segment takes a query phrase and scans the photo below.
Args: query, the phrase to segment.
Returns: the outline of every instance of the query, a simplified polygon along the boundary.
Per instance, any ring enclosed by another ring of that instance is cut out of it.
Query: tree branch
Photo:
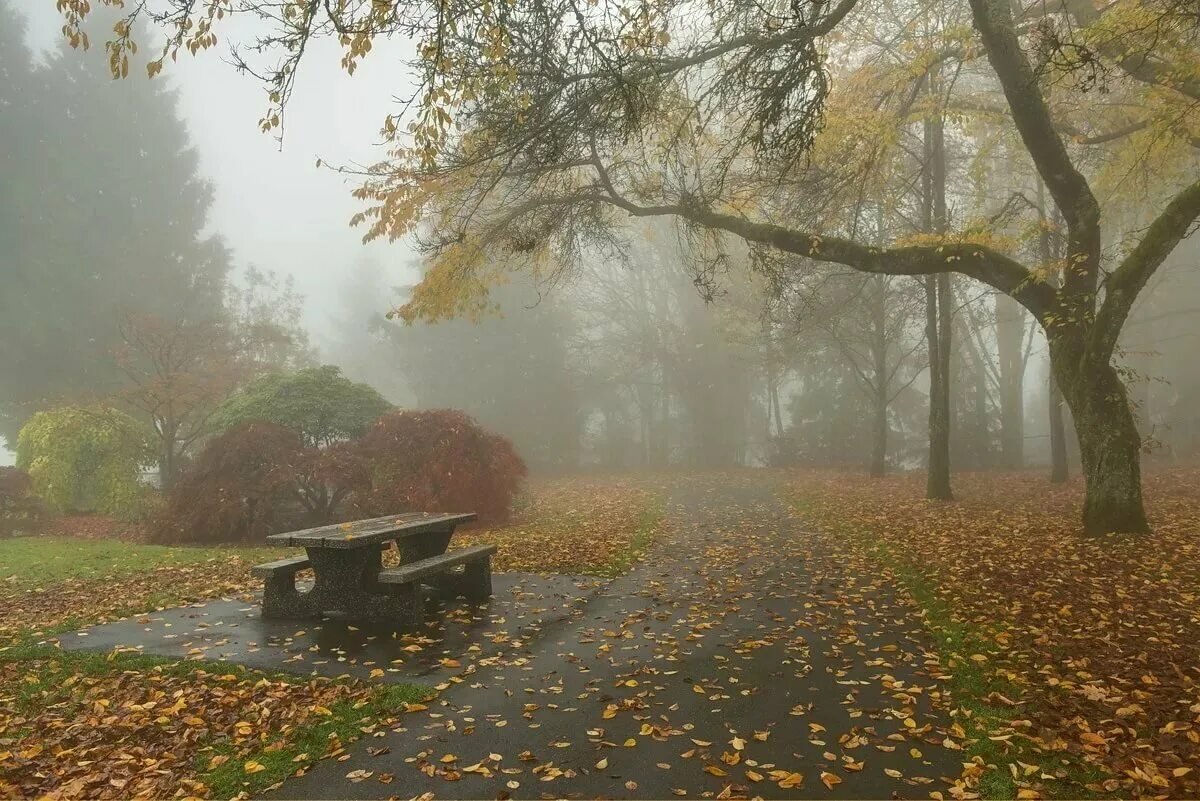
[[[912,276],[956,272],[978,280],[1014,298],[1040,321],[1056,306],[1055,292],[1050,286],[1038,280],[1019,262],[985,246],[970,243],[952,242],[934,246],[911,246],[880,249],[837,237],[828,237],[714,211],[694,202],[648,206],[640,206],[616,193],[606,170],[593,150],[594,164],[605,192],[599,199],[624,210],[634,217],[676,216],[708,228],[730,232],[748,241],[771,245],[779,250],[820,261],[843,264],[865,273]]]
[[[1179,242],[1187,236],[1190,228],[1200,217],[1200,181],[1196,181],[1176,195],[1149,227],[1138,244],[1108,278],[1105,284],[1105,299],[1097,315],[1090,345],[1090,356],[1096,364],[1106,363],[1111,357],[1124,324],[1139,293],[1158,268]]]
[[[1087,181],[1075,167],[1058,132],[1037,84],[1035,75],[1021,47],[1007,0],[970,0],[975,26],[982,38],[991,64],[1001,84],[1017,129],[1043,180],[1067,223],[1068,233],[1068,270],[1065,285],[1067,295],[1094,297],[1100,259],[1099,205]]]

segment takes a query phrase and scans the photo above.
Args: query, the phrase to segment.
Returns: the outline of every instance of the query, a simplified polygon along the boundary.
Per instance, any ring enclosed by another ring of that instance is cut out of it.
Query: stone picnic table
[[[283,559],[253,567],[253,574],[265,579],[262,613],[267,618],[310,618],[332,613],[354,619],[417,625],[423,620],[424,604],[420,583],[433,579],[478,601],[491,595],[490,557],[496,550],[495,545],[483,545],[446,552],[457,525],[477,519],[474,513],[405,513],[272,535],[266,540],[273,544],[305,548],[306,555]],[[395,541],[402,559],[399,567],[383,571],[382,556]],[[295,585],[295,574],[311,566],[316,580],[307,592],[300,592]],[[461,575],[451,572],[460,565],[464,567]]]

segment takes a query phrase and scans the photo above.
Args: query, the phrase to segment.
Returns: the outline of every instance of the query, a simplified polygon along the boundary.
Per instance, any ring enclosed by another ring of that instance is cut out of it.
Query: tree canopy
[[[486,310],[489,289],[516,268],[544,281],[588,251],[620,252],[627,217],[672,217],[693,246],[693,266],[703,285],[726,264],[729,238],[742,238],[754,251],[793,255],[792,270],[820,261],[886,275],[964,275],[1019,302],[1046,331],[1056,381],[1075,419],[1088,491],[1083,518],[1088,531],[1146,529],[1140,486],[1139,438],[1123,382],[1113,363],[1121,331],[1142,288],[1199,218],[1197,83],[1200,30],[1193,12],[1174,0],[1118,0],[1098,9],[1086,0],[1015,7],[1006,0],[771,3],[721,0],[701,10],[689,3],[600,0],[582,8],[570,0],[492,4],[422,2],[301,4],[278,16],[275,3],[251,0],[241,7],[261,17],[263,35],[235,52],[266,81],[270,106],[261,125],[277,129],[310,40],[333,36],[344,48],[342,67],[352,71],[380,37],[403,36],[418,42],[411,68],[418,87],[382,125],[390,156],[363,172],[358,195],[368,207],[353,220],[367,226],[367,238],[416,236],[431,257],[424,279],[398,313],[406,319],[435,319]],[[967,114],[989,113],[1017,162],[1029,166],[1049,199],[1041,206],[1023,191],[979,220],[954,219],[947,192],[947,124]],[[862,224],[863,206],[845,200],[885,176],[905,131],[919,135],[922,196],[916,230]],[[1153,213],[1106,219],[1099,194],[1107,169],[1129,161],[1168,154],[1182,167],[1154,181]],[[215,46],[225,3],[170,0],[154,16],[167,30],[160,58]],[[1051,261],[1024,253],[997,234],[1016,217],[1044,225],[1050,204],[1061,223],[1061,253]],[[115,74],[123,74],[132,43],[129,25],[118,25],[106,47]],[[62,2],[68,37],[79,43],[88,2]],[[837,158],[855,130],[869,133],[871,160]],[[930,428],[946,427],[945,395],[939,390]],[[829,126],[840,92],[847,92],[848,120]],[[949,304],[950,284],[940,280],[928,297]],[[948,371],[944,355],[930,360],[934,376]],[[909,20],[879,37],[891,20]]]
[[[113,82],[103,53],[76,54],[64,43],[39,66],[26,46],[6,0],[0,0],[0,73],[4,78],[0,132],[3,142],[4,181],[0,193],[0,255],[8,284],[0,299],[0,433],[13,444],[19,427],[34,411],[65,402],[95,402],[116,389],[121,377],[111,352],[120,344],[119,319],[124,312],[200,318],[219,313],[230,258],[223,242],[207,230],[212,187],[198,173],[198,162],[177,109],[177,95],[162,82]]]
[[[216,412],[214,422],[218,428],[227,429],[254,420],[272,422],[298,432],[309,446],[323,446],[360,436],[371,424],[392,407],[376,390],[365,384],[352,382],[344,377],[336,366],[325,365],[289,373],[274,373],[260,377],[226,400]]]

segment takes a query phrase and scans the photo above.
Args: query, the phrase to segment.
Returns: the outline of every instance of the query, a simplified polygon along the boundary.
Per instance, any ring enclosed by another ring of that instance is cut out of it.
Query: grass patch
[[[246,560],[265,561],[278,557],[282,552],[279,548],[225,546],[221,547],[190,547],[151,545],[112,540],[80,540],[62,537],[18,537],[0,541],[0,578],[11,587],[34,587],[70,579],[93,579],[123,576],[173,566],[183,566],[225,559],[234,554]]]
[[[218,735],[199,741],[191,777],[209,786],[212,797],[229,798],[241,792],[258,792],[355,740],[384,720],[397,716],[407,704],[429,697],[429,688],[408,684],[363,685],[364,693],[338,701],[310,716],[304,725],[285,731],[274,731],[260,741],[235,743]],[[267,680],[302,687],[313,680],[308,676],[257,670],[226,662],[172,659],[130,652],[68,652],[49,645],[25,643],[0,651],[0,665],[16,665],[16,671],[8,673],[10,681],[0,687],[0,695],[9,701],[11,711],[35,722],[40,711],[53,706],[58,716],[76,714],[78,677],[93,681],[116,680],[128,671],[190,680],[200,670],[211,675],[202,681],[238,682]],[[30,733],[28,729],[6,731],[6,736],[17,739]],[[263,766],[256,772],[246,772],[248,761]],[[21,664],[37,665],[37,670],[21,671]],[[79,708],[80,716],[90,710]]]
[[[994,648],[993,632],[980,631],[955,619],[951,607],[936,595],[936,584],[918,567],[886,544],[868,537],[866,544],[881,564],[890,565],[896,580],[925,613],[924,622],[943,658],[954,660],[951,677],[943,681],[958,708],[970,711],[969,719],[976,727],[972,741],[965,749],[967,758],[981,757],[986,765],[996,767],[981,775],[979,791],[983,798],[994,799],[1015,798],[1019,789],[1007,766],[1016,760],[1039,766],[1040,771],[1052,775],[1065,768],[1068,780],[1076,786],[1062,787],[1062,795],[1054,793],[1058,782],[1044,784],[1043,789],[1052,797],[1079,798],[1096,798],[1104,796],[1085,790],[1084,785],[1099,781],[1105,777],[1093,767],[1074,760],[1064,759],[1061,753],[1052,754],[1023,746],[1023,740],[1015,738],[1006,744],[990,740],[988,733],[1007,727],[1016,714],[1012,708],[988,702],[988,698],[997,693],[1011,699],[1020,695],[1018,686],[969,659],[971,655],[985,653]]]
[[[333,756],[339,748],[364,735],[363,729],[374,729],[379,720],[394,716],[405,704],[414,703],[428,696],[428,690],[414,685],[390,684],[376,686],[368,698],[357,702],[341,701],[331,706],[328,713],[316,723],[293,731],[289,740],[276,737],[248,760],[234,757],[234,748],[227,743],[217,745],[198,757],[197,771],[199,779],[208,785],[214,798],[230,798],[242,792],[253,794],[284,780],[301,768],[307,768],[324,756]],[[246,771],[247,761],[255,761],[262,769],[250,774]],[[215,757],[230,757],[215,767],[209,768]]]
[[[966,712],[956,718],[971,737],[964,745],[963,762],[978,758],[989,767],[979,779],[979,794],[986,799],[1016,798],[1019,788],[1008,766],[1018,760],[1041,768],[1038,772],[1053,775],[1066,771],[1065,778],[1042,784],[1041,792],[1051,797],[1092,799],[1111,797],[1086,790],[1084,786],[1107,778],[1093,766],[1064,757],[1063,753],[1049,753],[1029,747],[1019,736],[1005,743],[990,740],[989,733],[1008,728],[1011,721],[1020,715],[1011,707],[990,702],[989,698],[998,693],[1012,700],[1021,694],[1017,686],[970,657],[975,654],[985,654],[995,649],[994,631],[982,630],[956,619],[951,606],[939,596],[937,582],[902,552],[892,547],[876,533],[847,525],[830,527],[837,535],[855,539],[880,566],[889,568],[897,583],[923,611],[923,623],[933,640],[949,676],[940,681],[950,695],[956,708]],[[802,515],[809,503],[799,499],[791,505]]]
[[[636,530],[627,546],[618,552],[608,563],[590,571],[593,574],[605,577],[615,577],[628,572],[645,553],[658,534],[664,517],[663,505],[660,499],[656,498],[641,511]]]

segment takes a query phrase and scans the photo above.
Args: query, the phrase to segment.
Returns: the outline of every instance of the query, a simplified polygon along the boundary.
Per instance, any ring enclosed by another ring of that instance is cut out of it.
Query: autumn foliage
[[[167,506],[155,529],[155,540],[162,542],[220,542],[260,540],[277,529],[287,518],[288,505],[295,500],[296,477],[301,464],[307,457],[299,434],[282,426],[260,420],[237,426],[212,440],[171,490]]]
[[[467,415],[457,410],[433,410],[429,411],[394,411],[380,418],[357,443],[371,467],[372,488],[363,501],[364,507],[379,515],[403,511],[475,511],[482,522],[498,522],[506,519],[513,500],[528,469],[508,440],[486,431]]]
[[[255,421],[241,424],[213,439],[171,490],[168,504],[156,527],[155,540],[162,542],[214,542],[255,541],[280,530],[411,511],[476,511],[484,522],[504,521],[527,469],[508,440],[488,433],[460,411],[390,412],[358,439],[321,447],[306,443],[300,432],[274,423]]]
[[[869,482],[848,480],[844,473],[802,472],[793,484],[807,521],[832,531],[853,547],[874,544],[880,570],[917,574],[938,605],[953,611],[955,622],[987,638],[970,651],[941,654],[949,672],[969,663],[1004,691],[990,697],[1002,726],[980,733],[1012,750],[1019,745],[1050,760],[1070,759],[1090,766],[1103,777],[1087,785],[1059,789],[1067,797],[1096,793],[1133,797],[1200,797],[1200,745],[1200,700],[1197,667],[1200,663],[1200,618],[1195,614],[1200,575],[1198,472],[1189,469],[1149,473],[1146,480],[1154,533],[1144,536],[1081,536],[1076,517],[1082,493],[1081,482],[1054,486],[1038,473],[962,473],[955,476],[957,503],[920,500],[921,476],[899,476]]]

